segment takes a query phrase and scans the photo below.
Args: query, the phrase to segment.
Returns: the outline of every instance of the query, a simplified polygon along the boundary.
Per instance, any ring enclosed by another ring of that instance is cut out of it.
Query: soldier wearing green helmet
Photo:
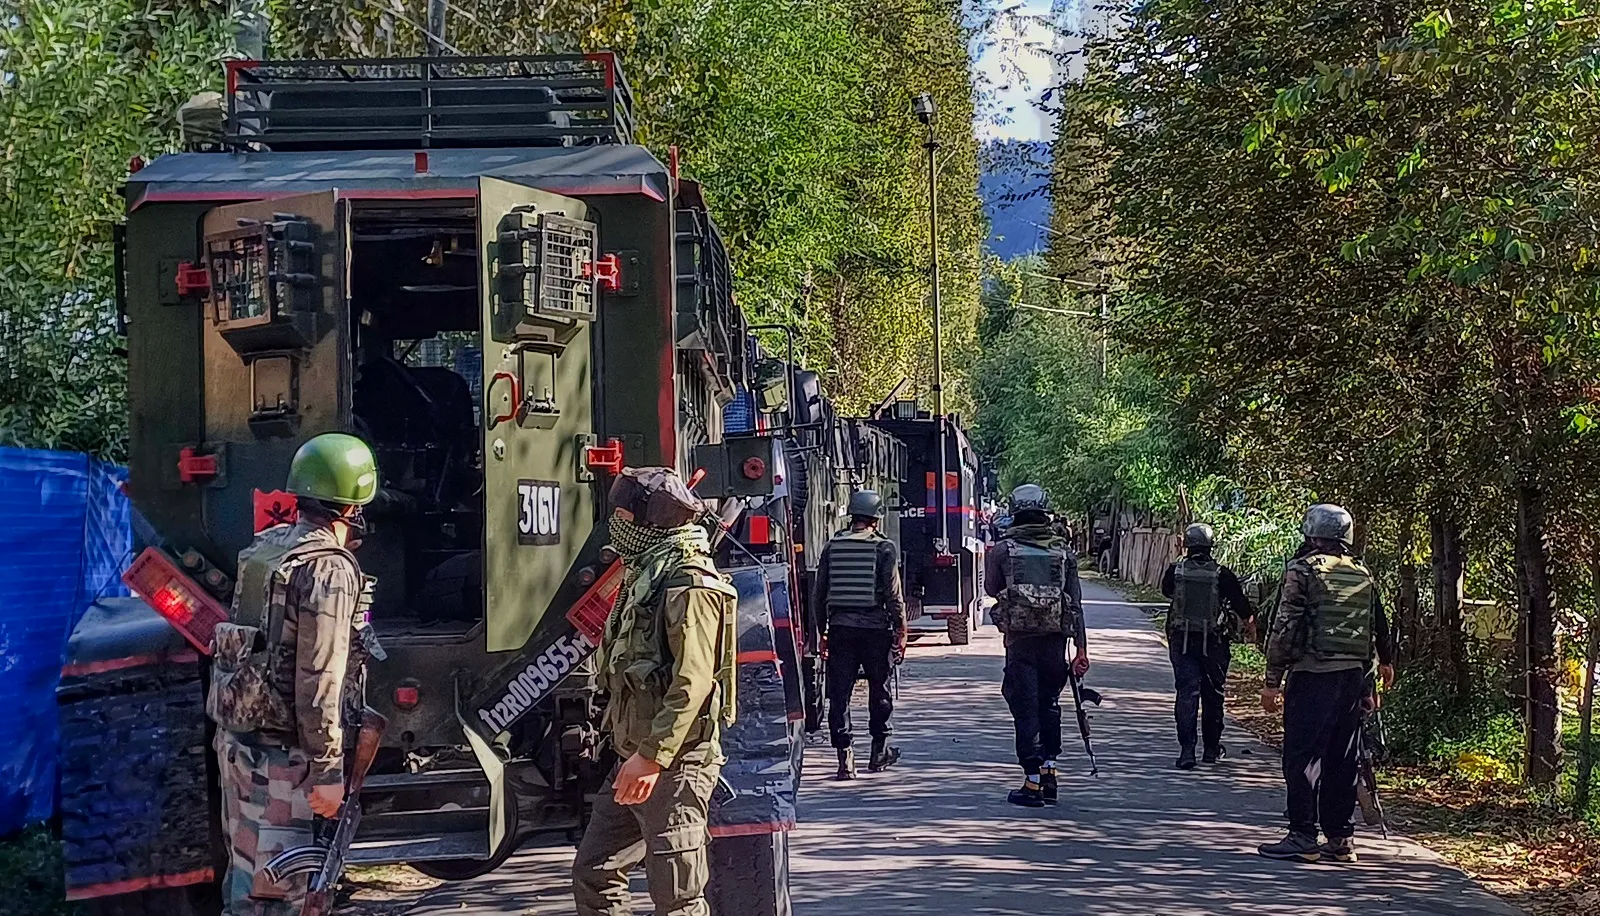
[[[230,867],[222,883],[226,916],[292,916],[299,913],[308,888],[305,874],[274,884],[262,869],[279,851],[312,842],[314,817],[336,817],[344,795],[344,730],[347,709],[361,709],[359,690],[366,658],[375,645],[359,609],[367,582],[352,552],[365,530],[362,508],[375,498],[380,480],[372,451],[361,439],[333,432],[306,441],[293,458],[285,487],[297,498],[298,521],[264,530],[241,555],[230,623],[216,627],[213,684],[206,709],[218,725],[216,742],[223,800],[223,828],[230,850]]]

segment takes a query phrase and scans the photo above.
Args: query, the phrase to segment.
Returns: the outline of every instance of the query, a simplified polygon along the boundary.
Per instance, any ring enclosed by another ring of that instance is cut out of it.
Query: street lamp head
[[[927,93],[921,93],[914,98],[912,105],[913,113],[920,122],[926,125],[931,124],[936,114],[936,106],[931,96]]]

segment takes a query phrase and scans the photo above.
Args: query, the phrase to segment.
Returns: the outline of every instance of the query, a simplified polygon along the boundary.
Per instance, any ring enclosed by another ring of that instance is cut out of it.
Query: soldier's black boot
[[[1307,836],[1290,831],[1284,839],[1272,844],[1265,844],[1258,847],[1258,854],[1271,859],[1301,861],[1313,864],[1321,860],[1323,847],[1318,842],[1315,836]]]
[[[887,746],[887,738],[874,738],[868,768],[870,773],[876,773],[887,769],[895,764],[900,758],[900,750],[896,747]]]
[[[1193,746],[1182,746],[1180,755],[1175,765],[1180,770],[1192,770],[1197,766],[1196,761],[1195,750]]]
[[[1202,762],[1206,764],[1212,764],[1227,757],[1227,750],[1225,746],[1219,743],[1218,744],[1206,747],[1202,757]]]
[[[838,768],[835,778],[839,780],[851,780],[856,778],[856,771],[853,750],[849,748],[837,749],[838,763]]]
[[[1059,792],[1057,772],[1053,762],[1047,762],[1040,770],[1040,785],[1043,803],[1047,805],[1058,805]]]
[[[1014,805],[1031,808],[1042,808],[1045,804],[1043,797],[1041,780],[1037,777],[1030,775],[1025,780],[1022,786],[1011,791],[1008,795],[1008,802]]]

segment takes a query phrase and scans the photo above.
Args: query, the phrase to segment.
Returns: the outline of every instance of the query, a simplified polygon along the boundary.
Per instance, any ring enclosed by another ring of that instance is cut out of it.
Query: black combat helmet
[[[853,518],[863,519],[867,518],[876,519],[882,518],[884,514],[884,507],[882,498],[874,490],[864,489],[853,492],[848,503],[848,514]]]

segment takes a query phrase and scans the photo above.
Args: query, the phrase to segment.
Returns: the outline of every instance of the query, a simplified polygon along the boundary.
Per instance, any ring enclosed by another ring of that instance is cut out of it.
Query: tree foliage
[[[224,3],[201,0],[5,0],[0,3],[0,125],[4,125],[0,166],[0,442],[87,451],[116,459],[122,454],[125,427],[124,368],[117,351],[111,240],[123,208],[117,189],[135,155],[150,156],[171,148],[177,106],[196,89],[218,80],[217,60],[227,41]]]
[[[1475,589],[1521,606],[1523,655],[1513,667],[1527,673],[1530,777],[1553,779],[1559,608],[1592,599],[1584,574],[1595,556],[1595,381],[1600,365],[1600,287],[1595,260],[1600,228],[1594,193],[1600,177],[1600,17],[1582,0],[1328,0],[1322,3],[1150,0],[1133,7],[1123,32],[1093,49],[1087,78],[1065,90],[1056,179],[1058,214],[1051,270],[1089,280],[1111,274],[1117,341],[1158,382],[1155,415],[1192,438],[1186,486],[1205,468],[1238,480],[1254,501],[1288,493],[1346,502],[1356,512],[1369,555],[1395,571],[1416,568],[1416,531],[1465,531]],[[1226,488],[1210,496],[1212,512],[1232,511]]]

